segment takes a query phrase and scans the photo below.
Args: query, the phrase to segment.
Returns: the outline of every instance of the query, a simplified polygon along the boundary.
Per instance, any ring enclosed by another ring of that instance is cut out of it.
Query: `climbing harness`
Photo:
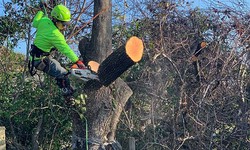
[[[40,70],[44,71],[44,70],[46,67],[48,63],[49,62],[45,59],[46,57],[44,56],[49,56],[50,54],[49,52],[45,52],[40,49],[34,45],[31,45],[30,58],[31,56],[31,58],[28,63],[29,73],[30,71],[31,76],[34,76],[36,73],[34,62],[37,60],[38,60],[42,61],[37,65],[36,66],[37,69]]]

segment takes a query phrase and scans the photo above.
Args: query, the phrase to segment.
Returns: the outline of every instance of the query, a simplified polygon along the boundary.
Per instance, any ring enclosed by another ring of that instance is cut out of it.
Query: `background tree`
[[[241,10],[236,9],[225,4],[217,2],[224,7],[218,8],[214,2],[206,3],[208,7],[207,9],[192,8],[189,2],[169,1],[154,1],[154,3],[148,3],[146,7],[148,11],[144,10],[142,14],[147,14],[140,27],[143,32],[143,37],[146,37],[147,59],[143,66],[138,80],[132,81],[128,79],[130,85],[135,93],[131,110],[125,113],[124,119],[120,124],[122,128],[127,128],[128,133],[127,136],[135,136],[139,141],[136,147],[143,149],[157,148],[170,149],[188,149],[225,148],[240,147],[247,150],[247,144],[249,124],[244,118],[249,118],[249,114],[245,111],[242,119],[238,113],[243,111],[241,106],[248,107],[248,103],[242,103],[243,100],[241,95],[238,77],[239,73],[239,68],[242,60],[239,56],[245,53],[245,50],[241,51],[237,40],[238,34],[235,30],[241,31],[235,27],[235,19],[240,18],[244,16],[244,5],[237,5]],[[208,42],[206,48],[198,49],[201,53],[197,58],[193,57],[198,46],[198,44],[203,41]],[[198,71],[200,78],[198,82],[192,61],[199,61],[199,66]],[[243,136],[245,140],[237,140],[233,137],[240,134]],[[126,137],[123,129],[123,133],[120,137]],[[130,73],[129,77],[133,76],[134,72]],[[240,127],[235,124],[242,124]]]

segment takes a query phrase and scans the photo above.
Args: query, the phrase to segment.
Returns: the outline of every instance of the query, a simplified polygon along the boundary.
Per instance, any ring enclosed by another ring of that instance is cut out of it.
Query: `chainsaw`
[[[70,74],[86,82],[90,80],[94,80],[99,81],[98,72],[97,74],[99,67],[100,64],[94,61],[89,61],[86,68],[82,69],[78,68],[77,65],[74,65],[70,67],[72,68],[68,71],[69,73]]]
[[[85,82],[84,87],[84,89],[87,89],[96,90],[102,87],[103,85],[100,80],[98,72],[99,67],[99,63],[98,63],[94,61],[90,61],[87,66],[88,66],[87,68],[83,69],[77,68],[76,66],[72,66],[70,70],[69,69],[68,74],[73,76]]]
[[[89,68],[83,69],[71,68],[69,71],[70,74],[86,82],[90,80],[95,80],[99,81],[99,77],[98,77],[97,73],[96,73],[90,69]]]

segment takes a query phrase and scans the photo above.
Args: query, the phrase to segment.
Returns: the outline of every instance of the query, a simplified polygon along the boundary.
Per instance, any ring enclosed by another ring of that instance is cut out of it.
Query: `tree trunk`
[[[107,149],[109,146],[109,149],[122,149],[118,142],[115,141],[115,134],[117,126],[122,110],[130,96],[132,95],[132,91],[125,82],[118,78],[110,87],[104,87],[104,86],[97,90],[86,90],[87,97],[86,102],[86,108],[87,110],[85,116],[87,118],[88,132],[88,149],[94,150],[101,149]],[[89,44],[83,45],[80,41],[79,48],[82,55],[84,55],[85,61],[93,60],[101,63],[112,51],[112,26],[111,19],[112,15],[111,10],[111,0],[94,0],[94,16],[98,14],[100,15],[93,21],[92,36]],[[73,117],[73,127],[74,132],[78,138],[78,141],[82,139],[81,143],[85,143],[84,126],[79,115],[75,114]],[[87,149],[84,144],[78,144],[74,149]],[[83,42],[87,43],[86,42],[86,38]]]
[[[92,52],[88,53],[87,55],[91,56],[92,60],[94,60],[100,63],[101,62],[112,52],[112,11],[111,0],[99,1],[101,0],[94,0],[94,16],[99,15],[93,22],[92,34],[91,41],[91,46]]]
[[[39,139],[39,136],[42,128],[43,120],[44,116],[42,115],[41,115],[34,133],[33,132],[32,141],[32,150],[39,150],[39,141],[38,143]]]

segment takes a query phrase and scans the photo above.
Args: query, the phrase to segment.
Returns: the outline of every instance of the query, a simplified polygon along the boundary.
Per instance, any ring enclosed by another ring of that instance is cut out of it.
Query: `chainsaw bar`
[[[70,72],[72,75],[77,77],[84,81],[94,80],[98,80],[99,81],[98,75],[94,72],[88,69],[70,69]]]

